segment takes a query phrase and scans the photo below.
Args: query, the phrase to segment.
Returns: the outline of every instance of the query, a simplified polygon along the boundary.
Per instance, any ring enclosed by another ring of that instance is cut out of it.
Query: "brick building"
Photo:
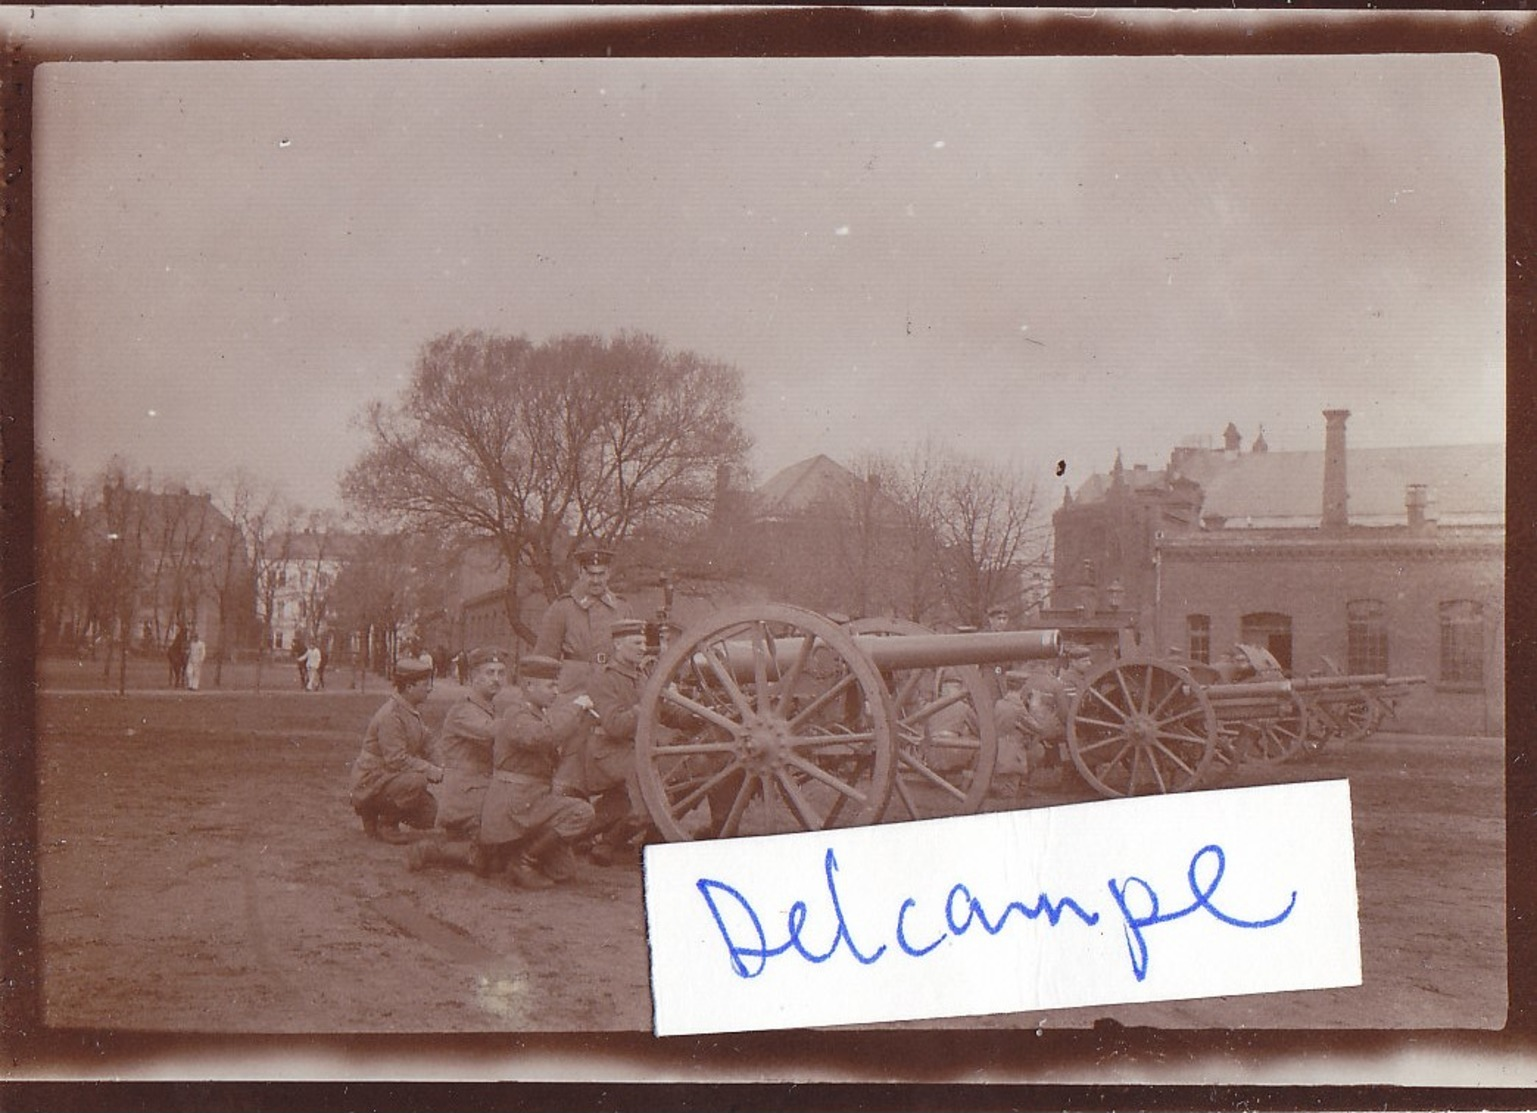
[[[1232,426],[1222,450],[1177,449],[1163,472],[1116,469],[1087,483],[1055,516],[1058,563],[1052,613],[1112,612],[1124,624],[1137,651],[1160,656],[1173,647],[1204,660],[1237,641],[1265,645],[1295,674],[1310,672],[1327,657],[1349,672],[1423,676],[1428,680],[1400,708],[1398,727],[1429,732],[1496,734],[1504,731],[1504,450],[1501,444],[1347,450],[1346,411],[1329,411],[1323,452],[1240,452]]]

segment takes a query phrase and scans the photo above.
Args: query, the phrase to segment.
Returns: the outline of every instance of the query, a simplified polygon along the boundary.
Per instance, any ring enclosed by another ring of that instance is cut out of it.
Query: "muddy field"
[[[51,1028],[208,1033],[359,1033],[649,1030],[650,1004],[639,869],[585,864],[574,883],[536,894],[456,871],[407,872],[404,849],[367,840],[346,802],[347,771],[368,717],[384,697],[379,687],[367,692],[131,692],[126,696],[55,688],[39,696],[38,806],[43,1021]],[[1085,1027],[1102,1018],[1172,1028],[1498,1028],[1506,1018],[1503,741],[1385,734],[1263,775],[1268,781],[1349,777],[1354,801],[1365,985],[1352,989],[986,1017],[896,1027],[977,1028]],[[1074,783],[1039,783],[1033,803],[1044,805],[1089,798]],[[436,690],[425,711],[434,723],[459,691],[451,682]]]

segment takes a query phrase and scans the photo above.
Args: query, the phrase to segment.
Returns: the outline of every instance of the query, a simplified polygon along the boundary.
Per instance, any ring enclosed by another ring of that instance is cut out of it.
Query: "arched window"
[[[1484,681],[1484,620],[1482,604],[1469,600],[1442,601],[1439,608],[1440,626],[1440,681],[1445,684],[1482,688]]]
[[[1186,617],[1187,629],[1187,651],[1192,660],[1210,664],[1211,635],[1211,617],[1204,614],[1191,614]]]
[[[1388,657],[1385,606],[1379,599],[1360,599],[1347,602],[1347,671],[1352,674],[1375,674],[1388,672]]]

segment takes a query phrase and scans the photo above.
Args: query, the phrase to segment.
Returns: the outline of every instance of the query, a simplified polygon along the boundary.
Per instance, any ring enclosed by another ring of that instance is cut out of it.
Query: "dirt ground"
[[[126,697],[81,689],[88,679],[73,674],[39,694],[38,801],[42,999],[47,1027],[186,1033],[366,1033],[650,1030],[650,1004],[640,869],[584,865],[573,884],[534,894],[460,871],[407,872],[404,849],[366,840],[346,801],[347,773],[367,719],[384,697],[382,683],[362,692],[130,691]],[[1353,787],[1365,981],[1361,988],[906,1024],[904,1028],[1081,1028],[1108,1016],[1125,1024],[1188,1028],[1498,1028],[1506,1013],[1503,740],[1384,734],[1303,763],[1240,775],[1236,783],[1348,777]],[[1040,784],[1033,805],[1089,799],[1076,784]],[[460,692],[452,683],[440,685],[425,710],[433,723]]]

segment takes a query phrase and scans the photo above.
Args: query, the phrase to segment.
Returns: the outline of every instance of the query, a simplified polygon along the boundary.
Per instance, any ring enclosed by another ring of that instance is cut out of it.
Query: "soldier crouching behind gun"
[[[403,843],[411,837],[398,830],[399,823],[427,831],[435,825],[437,805],[427,785],[442,780],[443,770],[428,758],[430,737],[418,710],[432,689],[432,670],[426,662],[405,658],[396,662],[393,679],[394,693],[370,720],[360,754],[353,763],[350,795],[352,806],[361,819],[365,833],[386,842]]]
[[[645,623],[637,619],[621,619],[610,626],[614,653],[590,681],[590,702],[598,723],[565,754],[555,776],[555,792],[592,801],[595,815],[585,839],[590,840],[589,855],[597,865],[611,865],[620,859],[633,860],[634,841],[646,828],[635,770],[635,741],[640,693],[645,681],[642,667],[647,651]]]
[[[443,770],[436,820],[446,838],[419,842],[410,848],[407,864],[413,871],[435,864],[465,866],[479,873],[485,872],[478,841],[483,805],[492,774],[492,752],[496,718],[492,705],[506,678],[506,651],[484,647],[472,651],[469,657],[469,689],[464,698],[455,702],[446,715],[439,737],[438,751]]]
[[[558,694],[559,660],[530,655],[521,661],[522,692],[497,721],[493,751],[494,769],[485,797],[480,830],[481,854],[486,870],[491,870],[515,853],[506,870],[518,888],[545,889],[575,876],[575,860],[569,843],[592,827],[594,811],[587,801],[552,792],[551,785],[562,747],[589,733],[591,717],[587,707]]]

